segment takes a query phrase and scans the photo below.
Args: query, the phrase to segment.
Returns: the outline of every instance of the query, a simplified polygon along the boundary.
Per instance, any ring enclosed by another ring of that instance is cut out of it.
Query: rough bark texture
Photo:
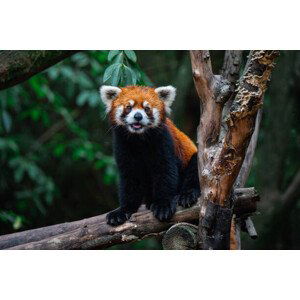
[[[164,250],[189,250],[196,249],[197,245],[198,245],[197,241],[197,237],[198,227],[194,225],[187,223],[179,223],[174,225],[165,233],[162,241],[162,245]]]
[[[113,227],[106,224],[106,214],[74,222],[59,224],[47,227],[6,235],[0,236],[0,249],[92,249],[96,248],[100,249],[109,247],[116,244],[126,243],[148,237],[152,235],[158,235],[170,228],[174,224],[182,222],[191,222],[197,223],[199,216],[199,206],[195,206],[188,209],[177,211],[173,219],[169,222],[159,222],[150,211],[142,207],[140,211],[132,216],[130,220],[124,224],[116,227]],[[237,189],[234,194],[236,213],[245,213],[246,215],[251,212],[256,205],[258,198],[257,194],[252,187],[248,189]],[[185,241],[185,247],[193,248],[189,241]]]
[[[250,173],[251,168],[257,143],[258,135],[260,124],[262,117],[262,109],[259,109],[256,119],[255,124],[255,128],[253,133],[249,144],[247,150],[243,163],[238,176],[234,185],[236,189],[237,188],[241,188],[245,186],[248,177]],[[256,232],[255,228],[250,216],[246,217],[234,218],[235,225],[234,227],[234,231],[236,243],[236,249],[241,249],[240,233],[241,229],[247,232],[252,239],[259,237]],[[246,223],[253,225],[251,226],[246,226]]]
[[[241,168],[250,139],[253,132],[257,113],[262,104],[263,95],[266,89],[274,64],[274,60],[278,55],[278,51],[262,51],[251,51],[247,66],[243,75],[239,82],[235,98],[223,125],[225,129],[224,133],[220,135],[221,122],[223,106],[233,93],[231,89],[230,81],[222,76],[213,75],[208,51],[191,51],[191,60],[195,85],[202,104],[202,113],[198,130],[198,154],[199,176],[201,186],[199,240],[200,246],[205,249],[229,249],[228,234],[223,233],[230,231],[232,211],[231,190]]]
[[[143,238],[158,235],[176,223],[188,220],[191,222],[198,220],[199,208],[190,208],[176,213],[170,222],[161,222],[154,218],[152,212],[148,210],[134,214],[129,221],[119,226],[113,227],[107,224],[106,221],[99,223],[81,226],[74,230],[35,242],[24,244],[10,248],[8,249],[23,249],[27,250],[44,249],[54,250],[65,249],[103,249],[114,245],[136,241]]]
[[[22,82],[28,79],[32,76],[40,72],[64,59],[77,52],[75,51],[0,51],[0,90],[5,89]]]
[[[239,74],[241,65],[242,55],[243,50],[227,50],[225,52],[223,66],[221,72],[221,76],[222,74],[223,78],[227,79],[231,86],[231,90],[235,90],[237,81],[239,78]]]

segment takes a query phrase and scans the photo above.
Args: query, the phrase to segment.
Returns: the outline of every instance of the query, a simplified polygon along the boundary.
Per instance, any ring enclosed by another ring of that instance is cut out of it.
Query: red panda
[[[107,222],[111,225],[118,225],[124,223],[139,207],[143,202],[152,211],[155,217],[161,221],[169,220],[175,212],[177,204],[187,208],[197,202],[200,192],[197,165],[197,148],[190,138],[180,131],[167,116],[171,110],[171,105],[175,99],[176,89],[170,86],[156,88],[137,86],[130,86],[122,88],[110,86],[102,86],[99,90],[113,129],[113,137],[114,153],[120,174],[119,195],[120,207],[107,214]]]

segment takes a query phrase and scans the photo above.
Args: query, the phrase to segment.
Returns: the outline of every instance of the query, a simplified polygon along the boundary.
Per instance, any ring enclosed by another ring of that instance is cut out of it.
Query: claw
[[[172,217],[176,210],[176,202],[172,202],[167,205],[152,204],[150,208],[151,208],[152,211],[154,216],[160,221],[166,221],[170,219]]]
[[[200,192],[199,191],[195,189],[190,189],[192,190],[189,190],[180,194],[178,200],[178,205],[179,205],[186,208],[193,206],[197,201],[199,196],[200,196]]]
[[[123,224],[128,218],[127,217],[124,211],[119,208],[107,214],[107,223],[112,226],[115,226]]]

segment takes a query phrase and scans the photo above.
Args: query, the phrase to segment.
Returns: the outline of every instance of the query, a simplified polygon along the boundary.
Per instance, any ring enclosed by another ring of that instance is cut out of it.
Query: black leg
[[[172,218],[176,210],[176,194],[178,193],[179,175],[179,167],[177,158],[175,156],[173,143],[169,136],[167,132],[165,132],[163,138],[160,139],[159,146],[156,150],[157,151],[155,156],[156,158],[153,165],[153,202],[150,207],[155,217],[161,221],[166,221]]]
[[[190,162],[185,170],[184,175],[183,182],[179,196],[177,197],[178,205],[182,206],[183,207],[190,207],[196,203],[200,195],[200,189],[198,173],[197,158],[197,153],[195,153],[191,158]]]
[[[113,211],[107,214],[107,223],[111,225],[116,226],[124,223],[130,218],[132,214],[136,212],[140,206],[142,202],[143,194],[139,180],[137,179],[131,173],[131,176],[127,175],[128,176],[121,176],[119,190],[119,197],[120,207]]]

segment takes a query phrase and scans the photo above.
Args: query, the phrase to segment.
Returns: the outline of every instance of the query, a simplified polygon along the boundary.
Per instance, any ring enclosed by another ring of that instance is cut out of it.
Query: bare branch
[[[249,144],[247,150],[243,163],[238,176],[236,180],[235,185],[236,188],[240,187],[244,187],[250,173],[253,160],[257,143],[259,128],[260,128],[260,124],[262,117],[262,109],[259,109],[256,119],[255,124],[255,128],[253,133]]]
[[[252,221],[250,217],[249,217],[245,219],[245,224],[246,230],[251,238],[254,239],[256,239],[258,236],[256,230]]]
[[[241,65],[242,57],[242,50],[226,50],[225,52],[222,70],[221,69],[221,74],[224,78],[228,80],[234,89],[235,89],[236,83],[239,78],[239,73]]]
[[[244,159],[246,150],[251,138],[254,128],[257,111],[261,107],[262,103],[263,95],[266,89],[274,64],[274,60],[278,55],[278,51],[253,51],[249,66],[241,80],[238,88],[238,92],[227,120],[228,131],[221,143],[221,148],[215,155],[212,163],[211,172],[202,175],[203,179],[210,182],[211,187],[210,191],[203,195],[204,198],[208,196],[208,200],[224,205],[228,199],[230,192],[239,172]],[[211,161],[207,161],[207,168],[208,164]]]
[[[197,92],[203,104],[207,102],[214,98],[211,89],[213,79],[213,75],[210,57],[209,51],[205,50],[203,51],[190,51],[191,61],[194,81]]]
[[[225,102],[229,99],[231,92],[229,82],[220,75],[213,75],[209,51],[190,51],[191,61],[195,86],[202,104],[202,112],[200,123],[200,128],[198,133],[202,137],[198,139],[199,147],[199,152],[203,153],[204,148],[212,145],[218,142],[218,136],[219,138],[222,110]],[[200,169],[201,167],[201,157],[199,157],[200,163]]]
[[[242,55],[243,51],[239,50],[226,50],[225,52],[222,70],[221,71],[221,75],[226,79],[227,79],[230,84],[230,88],[232,92],[230,98],[225,104],[222,115],[224,117],[228,115],[230,107],[231,107],[233,100],[236,95],[236,91],[237,85],[239,79],[239,75],[242,63]]]
[[[11,249],[23,249],[27,250],[42,249],[56,250],[61,249],[88,249],[92,248],[103,249],[118,244],[126,243],[135,241],[152,236],[158,235],[176,223],[188,220],[191,222],[198,220],[199,208],[196,207],[183,210],[176,213],[170,222],[161,222],[157,220],[149,210],[136,213],[132,216],[130,220],[120,226],[114,227],[110,226],[104,221],[102,222],[78,227],[77,229],[58,235],[38,241],[17,246],[10,248]]]
[[[198,160],[201,195],[200,201],[201,205],[199,233],[199,241],[203,241],[204,249],[221,249],[226,243],[229,248],[229,240],[227,234],[230,230],[232,213],[230,193],[242,165],[254,128],[257,111],[261,107],[263,96],[273,68],[275,59],[278,55],[278,51],[251,51],[246,69],[239,83],[236,96],[226,120],[226,131],[220,137],[220,125],[224,102],[217,102],[216,97],[216,76],[211,74],[210,62],[204,61],[207,56],[206,51],[191,51],[192,66],[196,88],[203,104],[203,108],[198,131]],[[227,81],[224,85],[230,92],[230,85]],[[229,77],[229,73],[224,69],[222,73]],[[229,92],[225,98],[228,100]],[[225,66],[230,59],[228,57]]]
[[[18,249],[77,249],[106,248],[116,244],[125,243],[149,237],[149,235],[159,235],[173,225],[179,222],[193,222],[197,223],[199,216],[199,206],[195,206],[188,209],[177,211],[173,219],[169,222],[159,222],[150,211],[142,207],[140,211],[132,216],[130,220],[122,225],[115,227],[110,226],[106,224],[106,214],[74,222],[65,223],[37,229],[6,235],[0,236],[0,249],[5,249],[9,248]],[[252,212],[258,199],[257,194],[252,187],[247,189],[237,189],[235,193],[235,209],[236,213],[248,214]]]
[[[298,170],[292,181],[282,196],[281,199],[283,203],[287,203],[291,201],[300,195],[300,170]]]

